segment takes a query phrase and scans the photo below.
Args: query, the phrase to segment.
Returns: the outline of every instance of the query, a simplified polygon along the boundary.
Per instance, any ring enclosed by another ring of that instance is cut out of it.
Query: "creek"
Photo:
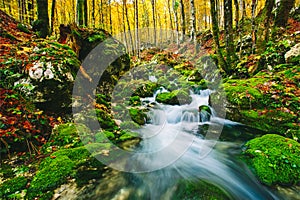
[[[241,124],[227,120],[219,118],[217,113],[211,108],[211,114],[203,112],[198,112],[199,105],[204,105],[209,106],[209,100],[210,90],[202,90],[195,94],[191,94],[192,100],[190,104],[173,106],[169,105],[160,104],[155,101],[155,96],[164,89],[155,93],[154,97],[141,99],[146,108],[151,105],[148,115],[148,120],[146,125],[135,131],[139,133],[142,140],[137,146],[128,151],[138,152],[131,157],[123,161],[119,161],[121,165],[126,165],[126,169],[130,168],[130,172],[123,172],[112,169],[107,170],[104,174],[102,179],[98,181],[93,190],[87,194],[82,195],[77,199],[101,199],[105,200],[114,199],[149,199],[153,200],[164,199],[179,199],[177,194],[180,189],[179,181],[191,182],[197,184],[197,181],[203,181],[219,188],[224,193],[224,199],[290,199],[283,197],[277,192],[268,188],[261,184],[244,163],[239,160],[239,156],[241,152],[243,143],[245,139],[243,135],[248,135],[252,130]],[[220,139],[224,133],[226,139],[216,140],[211,140],[206,138],[205,133],[209,128],[206,127],[217,127],[222,128],[217,130],[223,130]],[[192,198],[188,197],[184,199],[200,199],[201,194],[194,193]],[[231,133],[233,134],[230,141],[226,140]]]

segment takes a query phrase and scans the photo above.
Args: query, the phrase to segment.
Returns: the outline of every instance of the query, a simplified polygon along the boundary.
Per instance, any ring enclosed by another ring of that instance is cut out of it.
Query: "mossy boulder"
[[[199,105],[199,110],[198,110],[200,117],[200,122],[203,122],[210,121],[210,120],[212,113],[211,108],[209,106],[205,105],[201,105],[200,107]]]
[[[226,94],[227,101],[221,99],[222,94],[214,93],[210,96],[211,102],[219,102],[218,105],[214,105],[214,109],[222,108],[226,108],[226,118],[235,121],[243,123],[253,128],[256,128],[266,132],[276,133],[282,135],[298,140],[300,136],[299,131],[299,125],[298,121],[299,117],[299,93],[297,91],[299,79],[299,67],[285,64],[276,66],[275,66],[273,71],[261,71],[251,78],[236,80],[238,79],[225,80],[225,83],[222,85]]]
[[[142,84],[142,85],[135,90],[133,94],[134,96],[138,96],[142,98],[149,97],[151,97],[155,94],[154,93],[159,87],[157,83],[153,83],[153,82],[148,81],[143,83]]]
[[[223,190],[212,184],[202,181],[180,181],[177,186],[177,188],[174,194],[171,199],[174,200],[183,200],[181,199],[188,200],[202,199],[205,200],[217,200],[215,199],[222,200],[226,200],[230,199],[228,195]]]
[[[139,125],[144,125],[146,122],[147,115],[143,112],[144,111],[136,108],[131,108],[129,109],[129,113],[130,115],[132,120]]]
[[[296,184],[300,182],[300,144],[293,140],[274,134],[268,134],[261,137],[253,139],[246,143],[247,148],[243,154],[244,154],[246,161],[253,170],[260,180],[263,183],[267,185],[281,184],[284,185]]]
[[[53,129],[47,146],[62,146],[75,147],[82,146],[81,140],[80,136],[87,135],[91,132],[89,128],[82,124],[66,123],[65,124],[61,124],[54,127]]]
[[[23,43],[11,47],[10,54],[12,55],[5,55],[4,61],[0,63],[1,71],[7,71],[11,73],[5,73],[4,79],[6,83],[5,87],[16,89],[28,97],[41,109],[58,113],[70,111],[72,99],[71,99],[74,79],[80,66],[80,62],[77,58],[75,52],[70,47],[51,41],[41,39]],[[14,58],[17,52],[18,57]]]
[[[133,96],[131,97],[130,97],[129,101],[129,105],[134,106],[140,106],[141,104],[141,100],[139,96]]]
[[[74,164],[67,156],[60,156],[58,157],[50,157],[44,160],[39,169],[39,170],[31,182],[27,194],[27,198],[29,199],[33,199],[36,197],[43,196],[45,192],[48,192],[49,190],[53,190],[59,186],[67,181],[67,178],[71,173],[75,165]]]
[[[156,100],[157,102],[172,105],[178,105],[187,104],[191,103],[192,99],[187,91],[181,90],[175,90],[171,92],[165,92],[161,93],[156,96]]]
[[[300,44],[298,43],[287,52],[286,53],[284,56],[286,60],[287,63],[291,63],[300,64]]]
[[[104,165],[97,160],[93,155],[101,153],[103,150],[108,151],[111,145],[110,143],[92,143],[85,146],[75,148],[58,150],[42,161],[38,168],[38,170],[36,174],[33,178],[27,191],[26,198],[29,199],[33,199],[37,197],[41,199],[51,199],[53,194],[53,190],[57,188],[62,184],[67,182],[69,178],[83,178],[79,174],[92,169],[94,170],[94,174],[98,172],[98,178],[102,173]],[[89,176],[84,178],[87,179],[95,176]],[[82,179],[78,181],[82,184]]]
[[[25,177],[21,176],[19,176],[8,180],[2,183],[1,182],[0,189],[0,198],[3,199],[14,199],[14,197],[18,198],[17,197],[15,194],[15,193],[19,193],[24,189],[26,188],[26,185],[28,181]]]

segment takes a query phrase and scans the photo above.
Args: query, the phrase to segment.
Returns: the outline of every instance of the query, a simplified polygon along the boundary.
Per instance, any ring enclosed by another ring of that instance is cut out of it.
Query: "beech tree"
[[[289,13],[293,7],[295,3],[295,0],[281,0],[280,3],[275,20],[275,25],[278,27],[285,27],[288,20]]]
[[[47,38],[45,37],[49,35],[49,25],[48,8],[48,1],[46,0],[37,0],[37,4],[38,20],[36,24],[36,30],[39,31],[40,37]]]
[[[211,7],[211,11],[212,27],[213,37],[217,54],[219,63],[220,65],[227,74],[229,74],[231,73],[231,69],[229,69],[227,63],[226,63],[221,50],[220,48],[219,35],[219,29],[217,16],[215,0],[210,0]]]
[[[226,59],[228,65],[230,64],[236,59],[235,52],[233,37],[233,31],[232,12],[232,0],[224,0],[224,15],[225,39],[227,56]]]

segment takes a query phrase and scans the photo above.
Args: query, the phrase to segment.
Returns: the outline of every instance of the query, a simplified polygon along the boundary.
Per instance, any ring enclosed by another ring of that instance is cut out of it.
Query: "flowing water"
[[[143,139],[138,146],[133,151],[140,152],[124,163],[138,173],[121,172],[111,169],[106,171],[103,177],[95,187],[93,191],[88,194],[82,196],[82,199],[119,199],[148,199],[152,200],[169,199],[175,199],[178,186],[178,182],[183,180],[194,181],[200,180],[208,182],[220,188],[226,195],[230,199],[252,199],[256,200],[269,199],[285,199],[260,184],[251,172],[247,168],[244,164],[236,159],[236,155],[240,153],[241,146],[241,142],[218,142],[205,139],[204,131],[202,130],[205,125],[210,126],[222,126],[227,127],[227,132],[233,131],[235,127],[243,126],[231,121],[218,118],[217,115],[212,108],[211,114],[198,112],[199,105],[208,105],[208,97],[212,91],[206,90],[196,94],[191,94],[193,100],[191,104],[178,106],[162,105],[155,102],[155,97],[143,99],[145,106],[150,105],[152,107],[148,113],[148,120],[147,125],[137,131]],[[239,129],[240,133],[247,129]],[[196,193],[194,199],[199,199]]]

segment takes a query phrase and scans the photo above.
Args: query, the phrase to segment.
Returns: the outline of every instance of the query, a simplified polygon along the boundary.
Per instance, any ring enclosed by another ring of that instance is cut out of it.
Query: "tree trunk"
[[[139,58],[140,56],[139,52],[140,46],[139,31],[139,9],[138,0],[135,0],[135,37],[136,54]]]
[[[112,19],[111,3],[111,0],[108,1],[109,7],[109,17],[110,29],[110,33],[113,34],[113,30]]]
[[[152,10],[153,23],[154,29],[153,33],[154,35],[153,34],[154,40],[154,44],[156,47],[157,43],[157,39],[156,26],[156,17],[155,15],[156,11],[155,13],[156,7],[156,0],[151,0]]]
[[[195,9],[195,4],[194,0],[190,0],[190,7],[191,11],[190,22],[190,37],[191,41],[195,43],[196,41],[196,24]]]
[[[235,10],[235,21],[236,25],[235,23],[236,31],[239,31],[239,4],[238,0],[234,0]]]
[[[218,58],[219,63],[222,68],[227,74],[231,74],[231,70],[228,68],[227,63],[226,63],[222,54],[222,52],[220,48],[219,37],[219,29],[217,15],[216,11],[216,7],[215,0],[210,0],[211,8],[211,12],[212,28],[214,41],[216,46],[216,50]]]
[[[270,21],[272,13],[273,8],[275,4],[275,0],[267,0],[266,3],[266,4],[264,9],[266,14],[265,29],[266,29],[265,36],[265,42],[267,43],[269,40],[269,35]]]
[[[178,2],[175,0],[173,0],[173,5],[174,15],[174,19],[176,30],[176,42],[178,48],[179,46],[179,26],[178,19],[178,15],[177,11],[179,6]]]
[[[51,15],[51,20],[50,33],[53,33],[54,29],[55,14],[56,0],[52,0]]]
[[[226,60],[228,65],[232,63],[236,58],[235,55],[235,51],[233,37],[233,32],[232,13],[232,0],[224,0],[224,17],[225,39],[227,56],[227,60]]]
[[[37,0],[37,9],[38,13],[39,25],[38,30],[41,37],[44,38],[49,35],[49,24],[48,9],[48,5],[47,0]]]
[[[77,0],[77,20],[78,26],[80,26],[84,25],[84,19],[83,14],[84,10],[83,6],[84,8],[84,0]]]
[[[95,28],[95,22],[96,24],[95,15],[95,8],[96,10],[95,5],[95,0],[92,0],[92,7],[91,11],[92,23],[92,27]]]
[[[123,24],[122,22],[123,26],[124,37],[125,45],[128,52],[128,44],[126,30],[126,26],[125,11],[125,7],[124,2],[123,0],[122,11],[122,16],[123,20],[122,18]]]
[[[128,28],[129,36],[130,50],[133,51],[134,51],[133,40],[131,30],[129,19],[128,14],[127,4],[126,0],[123,0],[123,4],[125,11],[126,18],[127,20],[127,24]]]
[[[185,33],[186,35],[186,25],[185,14],[185,10],[184,1],[182,0],[180,0],[181,8],[182,23],[182,36],[181,41],[185,40],[184,39]]]
[[[252,23],[252,54],[256,53],[255,52],[256,44],[257,37],[256,32],[255,17],[255,13],[257,4],[256,0],[252,0],[252,7],[251,5],[252,9],[251,10],[252,16],[251,21],[252,21],[251,25]]]
[[[84,0],[84,24],[87,28],[88,26],[88,5],[87,1],[89,0]]]
[[[173,31],[174,30],[173,23],[172,12],[171,8],[171,4],[170,0],[168,0],[168,8],[170,23],[170,27],[172,31],[171,33],[172,41],[174,36]]]
[[[290,10],[292,9],[295,3],[295,0],[281,0],[280,2],[280,6],[279,6],[277,14],[275,20],[275,25],[278,27],[285,27],[287,23]]]

